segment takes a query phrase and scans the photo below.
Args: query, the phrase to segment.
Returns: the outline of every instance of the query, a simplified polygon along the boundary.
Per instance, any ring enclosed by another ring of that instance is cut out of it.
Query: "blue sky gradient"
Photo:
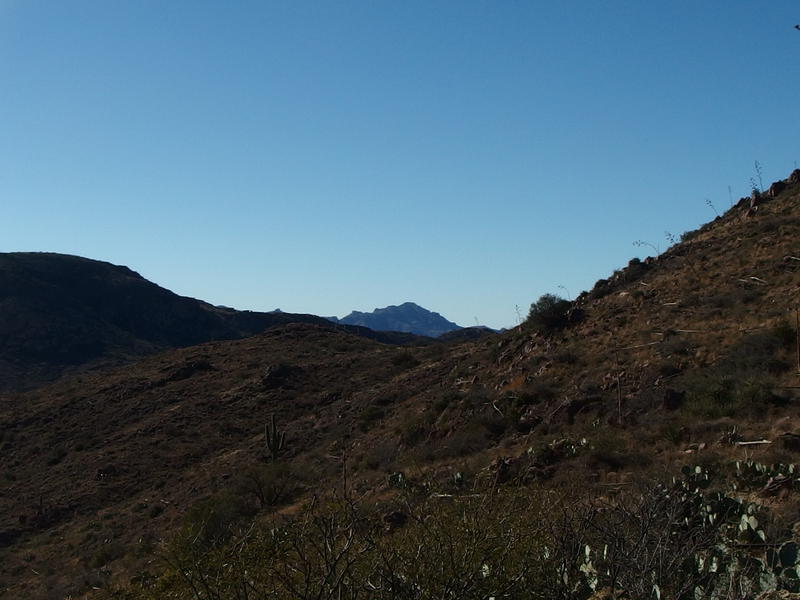
[[[721,212],[748,190],[756,159],[762,164],[764,183],[787,176],[800,158],[800,30],[800,4],[789,0],[705,2],[690,1],[362,2],[0,0],[0,251],[56,251],[124,264],[177,293],[243,309],[292,311],[334,316],[412,300],[464,325],[510,326],[542,292],[576,294],[648,249],[632,245],[638,239],[666,249],[665,230],[677,235],[714,217],[706,198]]]

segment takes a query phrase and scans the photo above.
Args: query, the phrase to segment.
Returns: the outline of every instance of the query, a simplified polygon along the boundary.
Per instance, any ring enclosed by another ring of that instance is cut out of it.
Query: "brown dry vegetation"
[[[299,511],[309,497],[344,488],[367,505],[390,501],[396,492],[389,482],[391,473],[441,486],[516,481],[540,490],[569,490],[577,496],[610,495],[635,480],[674,473],[685,462],[712,466],[747,456],[766,462],[795,462],[798,449],[790,444],[735,446],[736,440],[779,440],[782,433],[800,432],[795,314],[800,286],[800,186],[794,185],[774,199],[764,201],[752,217],[740,204],[655,258],[629,264],[575,300],[573,322],[544,331],[527,324],[505,333],[458,344],[396,347],[313,324],[290,324],[244,340],[217,342],[159,354],[118,370],[88,372],[24,394],[4,396],[0,405],[0,580],[8,597],[57,598],[83,596],[111,584],[124,584],[142,570],[155,570],[151,551],[207,502],[222,499],[242,514],[262,515],[278,508],[286,515]],[[265,470],[264,427],[273,415],[287,438],[281,460],[292,475]],[[288,485],[278,498],[267,498],[258,487],[277,479]],[[792,498],[775,506],[792,522]]]

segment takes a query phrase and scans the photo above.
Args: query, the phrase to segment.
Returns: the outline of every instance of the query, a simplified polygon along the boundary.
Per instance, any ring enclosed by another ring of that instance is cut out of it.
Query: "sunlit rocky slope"
[[[201,500],[236,493],[252,515],[293,514],[311,497],[341,487],[344,475],[348,490],[367,505],[392,496],[399,472],[409,480],[465,485],[516,480],[540,489],[604,495],[640,478],[674,473],[688,461],[708,466],[748,457],[767,462],[796,462],[798,447],[790,442],[800,430],[796,316],[800,286],[800,171],[754,200],[744,199],[716,220],[684,236],[659,257],[631,261],[548,319],[535,311],[527,323],[510,331],[450,345],[392,346],[317,323],[290,323],[244,339],[210,342],[154,355],[120,368],[80,373],[26,393],[5,395],[0,406],[0,578],[9,597],[61,597],[124,582],[148,567],[157,540],[177,530]],[[242,487],[241,476],[270,462],[264,430],[273,418],[285,439],[279,461],[294,473],[293,493],[270,507]],[[790,487],[784,505],[797,505]],[[115,277],[129,278],[135,275],[111,270]]]

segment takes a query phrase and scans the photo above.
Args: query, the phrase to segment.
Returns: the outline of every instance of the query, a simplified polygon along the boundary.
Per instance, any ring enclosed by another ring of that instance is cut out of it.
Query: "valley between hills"
[[[800,452],[800,357],[797,324],[800,293],[800,170],[696,230],[684,234],[660,255],[632,261],[571,301],[545,295],[533,304],[526,323],[504,332],[457,330],[435,339],[404,332],[380,332],[311,315],[239,312],[175,295],[124,267],[64,255],[20,254],[0,257],[0,543],[0,596],[10,598],[576,598],[790,598],[800,591],[800,480],[795,465]]]

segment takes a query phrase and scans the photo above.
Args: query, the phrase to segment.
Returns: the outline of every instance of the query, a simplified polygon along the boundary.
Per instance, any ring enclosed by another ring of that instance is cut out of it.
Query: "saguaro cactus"
[[[269,454],[271,462],[275,462],[284,449],[286,436],[285,432],[279,431],[277,427],[275,415],[273,414],[270,419],[270,423],[265,424],[265,451]]]

